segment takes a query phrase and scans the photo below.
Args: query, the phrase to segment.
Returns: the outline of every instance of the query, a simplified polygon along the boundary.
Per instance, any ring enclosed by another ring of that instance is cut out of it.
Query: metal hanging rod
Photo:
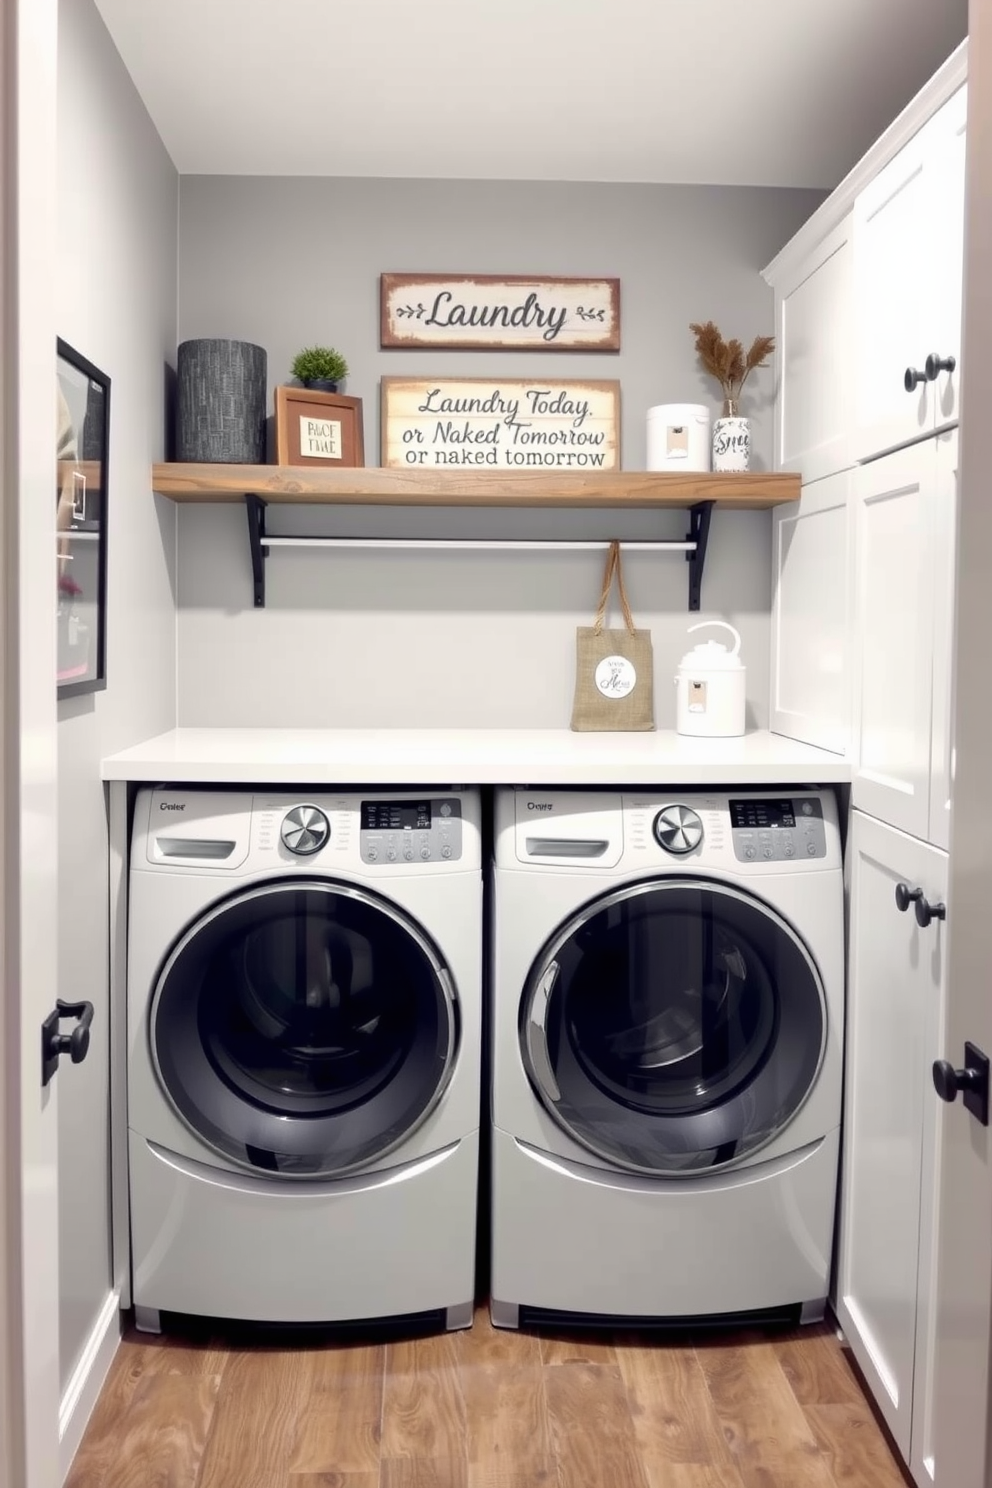
[[[538,548],[544,551],[574,551],[590,549],[607,549],[610,545],[610,539],[567,540],[539,539],[524,540],[439,538],[423,539],[386,539],[371,537],[313,537],[273,536],[266,533],[262,540],[266,546],[415,549],[436,549],[525,550]],[[695,541],[639,540],[621,540],[622,547],[627,550],[694,552],[698,546]]]
[[[565,540],[552,539],[384,538],[324,536],[269,536],[265,530],[265,502],[258,494],[246,493],[245,502],[251,559],[255,607],[265,606],[265,560],[271,547],[379,549],[471,549],[495,551],[577,551],[608,548],[611,539],[598,538]],[[702,501],[689,509],[690,531],[685,540],[621,540],[624,548],[629,550],[682,552],[689,567],[688,610],[699,611],[701,601],[701,582],[708,544],[713,501]]]

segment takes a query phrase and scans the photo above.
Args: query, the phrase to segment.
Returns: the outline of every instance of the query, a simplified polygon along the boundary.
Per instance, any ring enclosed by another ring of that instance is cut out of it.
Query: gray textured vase
[[[177,368],[178,396],[177,459],[181,462],[241,463],[264,464],[267,379],[267,356],[264,349],[251,343],[222,339],[195,339],[182,342],[178,348]]]

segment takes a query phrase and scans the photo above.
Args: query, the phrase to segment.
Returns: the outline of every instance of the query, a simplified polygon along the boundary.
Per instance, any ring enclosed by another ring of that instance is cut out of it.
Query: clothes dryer
[[[132,834],[128,943],[128,1112],[133,1291],[138,1327],[155,1331],[162,1311],[276,1322],[332,1322],[437,1314],[449,1327],[468,1326],[472,1319],[478,1168],[481,1037],[482,893],[479,798],[471,791],[421,793],[289,792],[178,788],[139,791]]]
[[[828,1289],[838,1164],[844,996],[842,863],[836,804],[829,791],[783,789],[629,794],[511,790],[497,792],[493,876],[493,1070],[492,1317],[497,1326],[575,1316],[646,1321],[793,1312],[808,1320],[822,1315]]]

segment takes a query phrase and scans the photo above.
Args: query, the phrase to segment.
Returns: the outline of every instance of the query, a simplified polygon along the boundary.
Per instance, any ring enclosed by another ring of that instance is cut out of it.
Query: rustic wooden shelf
[[[717,506],[742,510],[762,509],[799,499],[801,477],[791,474],[756,472],[739,473],[603,472],[568,473],[535,471],[512,472],[399,469],[377,467],[305,469],[294,466],[160,463],[152,466],[153,490],[180,503],[243,502],[246,508],[256,608],[265,605],[265,563],[269,550],[265,528],[265,511],[268,504],[585,508],[680,508],[689,510],[690,530],[684,543],[656,543],[651,546],[684,551],[689,565],[688,609],[698,612],[712,510]],[[321,539],[298,539],[314,544]]]
[[[799,475],[758,472],[689,474],[629,471],[560,473],[535,470],[500,473],[487,470],[436,470],[365,467],[350,469],[309,469],[290,466],[162,463],[153,465],[153,489],[176,502],[239,502],[250,492],[268,503],[584,507],[690,507],[706,501],[738,509],[762,509],[799,499]]]

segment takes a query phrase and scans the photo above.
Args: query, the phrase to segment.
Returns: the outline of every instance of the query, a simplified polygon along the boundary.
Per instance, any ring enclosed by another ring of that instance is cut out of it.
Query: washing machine
[[[473,791],[369,793],[155,788],[139,791],[134,814],[129,881],[127,1052],[130,1202],[133,1293],[138,1327],[155,1332],[162,1311],[287,1324],[429,1317],[448,1327],[470,1326],[473,1308],[480,1110],[482,916],[480,801]]]
[[[822,1315],[828,1287],[838,1170],[844,995],[842,859],[835,799],[827,791],[782,789],[614,793],[505,790],[496,795],[493,877],[492,1318],[497,1325],[618,1319],[652,1322],[790,1316],[809,1321]]]

